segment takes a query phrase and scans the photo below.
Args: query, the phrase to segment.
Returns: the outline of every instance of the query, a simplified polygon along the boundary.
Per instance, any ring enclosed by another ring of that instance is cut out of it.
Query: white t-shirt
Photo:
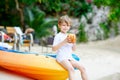
[[[58,62],[62,62],[60,61],[67,59],[71,59],[69,60],[73,59],[72,56],[72,48],[73,44],[72,43],[68,43],[66,44],[60,48],[58,49],[57,53],[57,57],[56,58]],[[54,40],[53,45],[54,46],[58,44],[63,41],[63,40],[67,38],[67,34],[65,34],[60,32],[55,36]]]

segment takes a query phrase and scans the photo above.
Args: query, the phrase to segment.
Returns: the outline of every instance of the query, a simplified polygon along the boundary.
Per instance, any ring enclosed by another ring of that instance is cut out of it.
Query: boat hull
[[[27,54],[18,54],[10,52],[0,51],[0,66],[1,66],[9,70],[11,70],[17,73],[30,77],[34,79],[43,80],[66,80],[68,77],[68,72],[62,67],[58,64],[54,58],[44,56],[44,55]]]

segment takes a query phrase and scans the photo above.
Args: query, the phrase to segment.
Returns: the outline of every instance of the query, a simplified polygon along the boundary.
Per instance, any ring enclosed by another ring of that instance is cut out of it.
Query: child
[[[69,75],[69,80],[75,80],[75,75],[74,75],[75,73],[74,68],[78,68],[81,73],[82,80],[88,80],[84,67],[80,64],[79,63],[79,62],[73,59],[71,55],[72,51],[76,50],[75,49],[76,44],[75,43],[71,43],[71,40],[68,36],[67,38],[67,33],[69,30],[71,25],[71,21],[69,17],[66,15],[61,17],[60,17],[58,21],[58,26],[60,30],[60,32],[55,36],[52,49],[53,51],[57,51],[57,55],[56,59],[58,63],[59,63],[68,71]]]

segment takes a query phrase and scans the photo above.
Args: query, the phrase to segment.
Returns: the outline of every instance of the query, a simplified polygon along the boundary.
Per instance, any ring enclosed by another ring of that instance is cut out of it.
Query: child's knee
[[[78,69],[82,72],[85,72],[86,71],[85,67],[81,66],[80,65]]]
[[[86,72],[85,66],[84,68],[82,65],[81,70],[81,72]]]
[[[74,73],[75,71],[73,67],[69,67],[68,71]]]

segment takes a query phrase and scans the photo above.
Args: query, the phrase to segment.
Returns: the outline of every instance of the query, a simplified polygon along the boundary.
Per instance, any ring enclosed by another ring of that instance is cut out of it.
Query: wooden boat
[[[7,69],[23,75],[30,77],[34,79],[41,80],[66,80],[68,77],[68,72],[62,67],[57,63],[55,59],[47,56],[47,57],[43,55],[27,54],[18,54],[10,52],[0,51],[0,66],[1,66]]]

